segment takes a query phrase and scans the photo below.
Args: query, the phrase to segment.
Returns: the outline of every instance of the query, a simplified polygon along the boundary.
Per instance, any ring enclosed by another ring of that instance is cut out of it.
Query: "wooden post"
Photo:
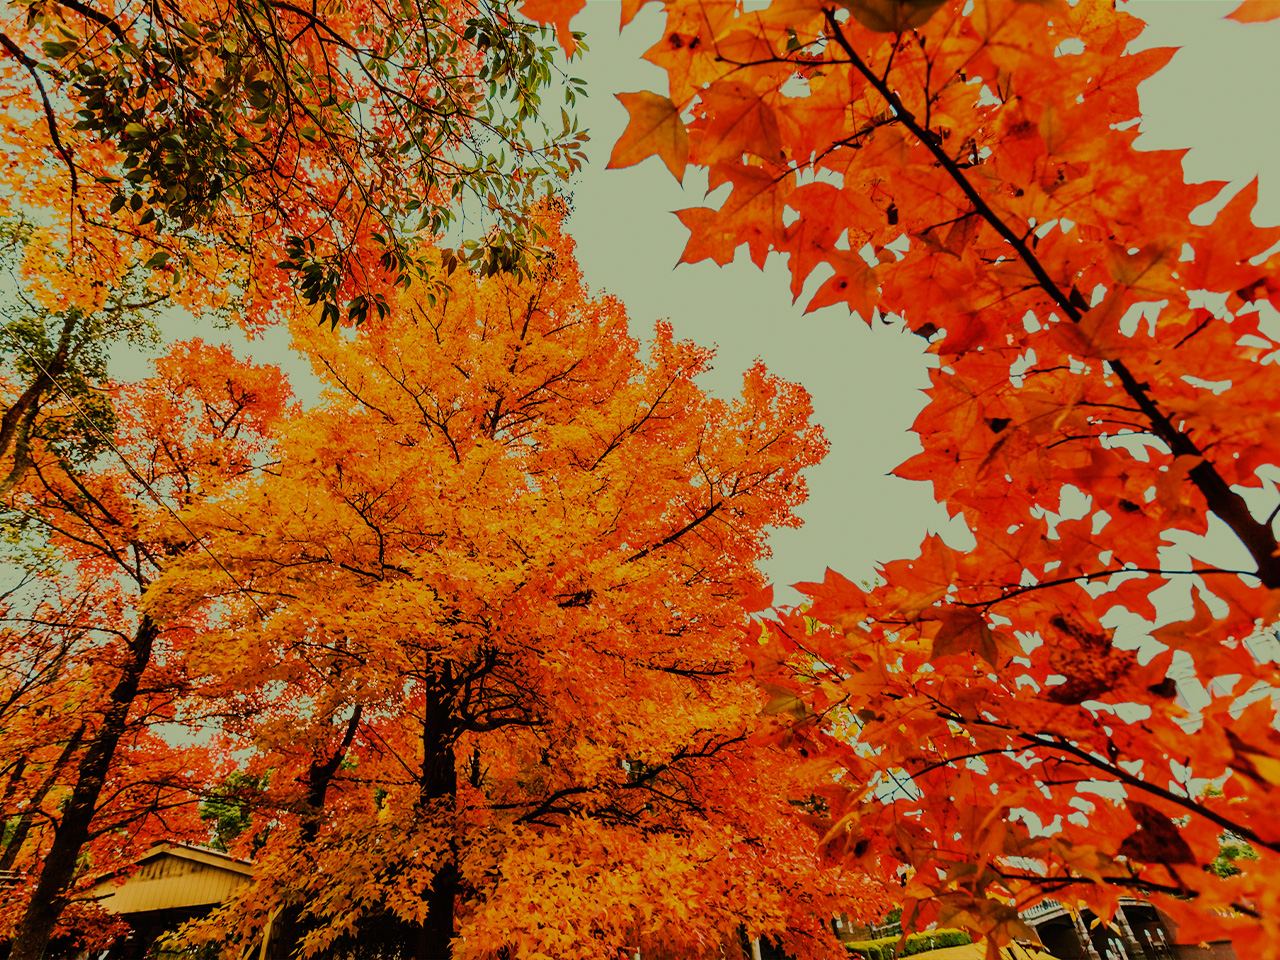
[[[263,930],[261,946],[259,953],[259,960],[267,960],[267,953],[272,927],[274,921],[283,909],[283,904],[278,906],[269,914]]]

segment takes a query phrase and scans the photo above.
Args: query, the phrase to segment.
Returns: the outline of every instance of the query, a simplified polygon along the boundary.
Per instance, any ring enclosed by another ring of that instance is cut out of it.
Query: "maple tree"
[[[460,242],[446,257],[490,270],[520,268],[531,241],[525,209],[530,201],[581,166],[584,137],[564,110],[554,126],[540,115],[544,92],[562,87],[565,105],[572,106],[582,83],[562,72],[546,29],[519,15],[514,0],[292,3],[287,0],[107,4],[26,0],[9,4],[0,23],[0,86],[7,108],[0,132],[10,164],[3,175],[15,191],[3,204],[40,207],[80,272],[110,286],[113,264],[146,264],[159,288],[180,290],[194,305],[227,304],[227,288],[241,288],[236,308],[250,324],[271,318],[282,296],[297,294],[322,305],[328,322],[356,322],[385,307],[387,287],[425,274],[424,256],[438,261],[447,255],[421,242],[453,226]],[[561,26],[559,43],[572,55],[580,40]],[[527,0],[525,7],[538,14],[545,0]]]
[[[834,573],[805,586],[812,604],[766,621],[756,668],[792,749],[823,753],[846,771],[840,783],[820,788],[830,810],[813,820],[836,860],[902,883],[907,928],[938,919],[988,935],[991,951],[1025,929],[1016,911],[1048,896],[1111,918],[1122,895],[1143,895],[1175,918],[1187,943],[1230,935],[1243,956],[1275,956],[1280,942],[1280,838],[1273,813],[1280,782],[1280,742],[1271,695],[1280,677],[1266,638],[1280,608],[1280,551],[1274,531],[1276,379],[1277,232],[1251,222],[1257,182],[1236,193],[1207,225],[1190,218],[1223,184],[1184,184],[1179,151],[1137,151],[1138,84],[1170,59],[1172,49],[1126,52],[1144,25],[1109,1],[781,0],[751,11],[732,0],[666,0],[663,35],[644,56],[667,71],[668,91],[620,94],[631,119],[610,160],[620,167],[657,155],[679,179],[689,163],[707,168],[711,188],[730,187],[721,204],[678,211],[691,236],[681,260],[728,263],[743,243],[758,266],[773,252],[787,257],[795,296],[821,277],[808,308],[842,303],[870,322],[877,311],[899,316],[937,358],[927,405],[913,426],[924,449],[896,474],[932,483],[936,498],[967,525],[976,545],[960,550],[931,535],[917,557],[885,564],[866,590]],[[1204,535],[1217,524],[1243,547],[1231,568],[1174,559],[1175,534]],[[1225,833],[1257,852],[1225,878],[1209,870]],[[1192,619],[1172,622],[1153,594],[1169,583],[1188,585]],[[1141,648],[1115,641],[1115,628],[1141,617],[1151,637]],[[1276,3],[1250,0],[1233,15],[1245,23],[1280,16]],[[1208,704],[1191,714],[1178,699],[1179,683],[1208,686]],[[645,2],[626,0],[624,26]]]
[[[694,383],[712,356],[659,325],[643,360],[617,300],[588,294],[556,212],[545,210],[539,268],[530,277],[454,275],[448,296],[431,305],[416,285],[394,300],[386,320],[336,338],[307,311],[294,318],[294,338],[328,388],[319,406],[280,427],[272,465],[183,515],[209,551],[171,565],[148,594],[150,614],[164,621],[207,609],[210,625],[197,662],[209,696],[243,705],[227,727],[256,747],[245,775],[269,775],[240,843],[262,842],[253,882],[208,920],[184,931],[185,943],[216,942],[230,955],[266,948],[272,956],[595,957],[626,947],[650,955],[715,956],[744,923],[752,936],[788,931],[798,956],[825,956],[835,946],[832,915],[883,910],[883,892],[863,879],[821,869],[809,828],[782,813],[789,800],[812,804],[806,760],[755,740],[762,699],[744,669],[755,640],[739,603],[760,590],[766,527],[792,525],[806,490],[801,472],[826,452],[805,391],[752,367],[740,398],[730,403],[709,397]]]
[[[120,867],[157,838],[202,836],[205,832],[196,814],[196,792],[220,762],[206,750],[173,744],[174,729],[202,723],[190,707],[191,676],[185,668],[186,647],[199,636],[199,621],[157,621],[141,609],[142,597],[173,556],[193,546],[189,537],[170,537],[157,526],[157,518],[191,503],[262,457],[266,428],[282,411],[289,394],[278,371],[238,363],[227,348],[211,348],[197,342],[177,344],[159,361],[155,378],[115,390],[107,402],[113,416],[93,425],[103,443],[97,457],[69,458],[54,436],[30,435],[26,470],[4,499],[7,518],[15,517],[30,574],[7,594],[0,629],[0,720],[4,733],[0,756],[5,833],[0,863],[25,875],[22,885],[6,890],[5,930],[15,959],[41,957],[55,931],[110,938],[119,926],[76,892],[98,872]],[[84,418],[100,411],[81,407],[69,390],[62,400]]]

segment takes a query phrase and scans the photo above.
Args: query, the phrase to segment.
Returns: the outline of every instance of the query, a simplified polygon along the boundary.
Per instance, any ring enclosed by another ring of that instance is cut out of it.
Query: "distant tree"
[[[1251,846],[1227,835],[1220,842],[1220,848],[1217,858],[1206,868],[1218,877],[1225,878],[1239,874],[1241,870],[1235,861],[1242,860],[1255,861],[1260,858]]]
[[[213,790],[199,805],[199,815],[201,820],[211,825],[213,836],[211,843],[213,847],[224,852],[230,851],[234,842],[244,833],[252,821],[254,804],[258,802],[267,778],[255,776],[237,770],[231,772],[219,787]]]
[[[22,536],[44,548],[46,559],[0,609],[0,790],[8,823],[2,862],[27,874],[28,882],[8,891],[4,921],[14,960],[39,959],[70,905],[78,921],[83,911],[73,905],[75,886],[95,872],[122,867],[153,840],[174,835],[194,839],[201,834],[195,795],[214,766],[208,749],[177,748],[156,729],[196,725],[186,653],[200,623],[189,620],[156,621],[143,605],[159,574],[185,549],[199,549],[187,535],[168,535],[159,519],[200,499],[253,464],[265,452],[264,431],[289,396],[279,374],[238,363],[228,350],[178,344],[157,363],[157,376],[108,397],[114,415],[98,426],[104,446],[92,459],[69,458],[58,443],[32,433],[27,471],[5,498],[4,507],[23,518]]]

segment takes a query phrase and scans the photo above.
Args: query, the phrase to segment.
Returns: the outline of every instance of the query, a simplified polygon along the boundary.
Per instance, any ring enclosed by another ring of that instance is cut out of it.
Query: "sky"
[[[839,307],[803,314],[804,302],[791,303],[785,262],[773,255],[761,272],[744,255],[724,268],[710,263],[676,265],[688,234],[671,211],[704,204],[705,174],[690,167],[680,185],[656,156],[623,171],[604,168],[628,117],[614,93],[665,89],[665,73],[639,57],[662,33],[661,6],[651,3],[619,36],[617,0],[590,0],[573,27],[586,31],[590,52],[570,69],[588,81],[590,96],[577,107],[578,120],[590,130],[589,164],[571,184],[574,211],[569,223],[585,278],[594,291],[611,293],[625,302],[635,335],[645,336],[661,318],[671,321],[677,337],[719,347],[715,366],[703,386],[726,398],[739,391],[742,372],[761,357],[773,372],[808,388],[832,451],[808,476],[810,499],[800,511],[804,527],[774,532],[765,572],[778,586],[821,579],[828,566],[857,581],[872,578],[876,563],[911,555],[929,532],[939,532],[955,547],[967,546],[967,531],[934,502],[928,484],[893,478],[890,471],[920,448],[908,428],[925,402],[928,364],[924,340],[889,325],[872,328]],[[1169,65],[1140,88],[1142,111],[1140,149],[1191,148],[1183,161],[1188,180],[1232,180],[1221,201],[1255,176],[1261,176],[1258,224],[1280,224],[1280,116],[1273,94],[1280,86],[1280,23],[1246,25],[1221,19],[1235,7],[1235,0],[1130,0],[1126,8],[1150,24],[1135,46],[1181,46]],[[262,361],[289,362],[282,330],[241,349]],[[1226,563],[1236,545],[1221,535],[1196,553],[1202,560]],[[777,600],[797,603],[800,594],[780,588]],[[805,288],[810,294],[827,276],[816,271]],[[196,332],[213,340],[221,335],[206,324]],[[188,319],[183,330],[167,330],[174,338],[192,335]]]

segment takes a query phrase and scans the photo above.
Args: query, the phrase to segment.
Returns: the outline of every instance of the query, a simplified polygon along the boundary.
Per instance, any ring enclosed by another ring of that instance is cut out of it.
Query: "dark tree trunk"
[[[451,858],[442,868],[435,878],[432,889],[427,893],[428,915],[426,922],[419,928],[418,947],[414,960],[452,960],[450,941],[454,934],[454,903],[460,880],[455,858]]]
[[[82,723],[57,759],[44,781],[30,798],[25,809],[18,819],[15,829],[6,842],[3,852],[0,856],[0,873],[11,870],[31,828],[35,814],[58,779],[70,758],[79,747],[85,730],[85,725]],[[25,763],[23,759],[15,776],[20,777]],[[6,801],[11,799],[11,791],[6,797]]]
[[[9,810],[18,786],[22,781],[25,773],[27,758],[23,756],[18,758],[11,768],[8,782],[6,786],[3,798],[0,798],[0,812]],[[11,815],[5,814],[6,823],[12,819]],[[8,855],[8,848],[6,844],[5,855]],[[8,833],[6,825],[4,832]]]
[[[421,807],[431,815],[439,816],[443,810],[452,813],[456,806],[457,773],[454,749],[456,738],[456,720],[453,715],[452,668],[447,662],[427,686],[424,711],[423,748],[424,752],[419,794]],[[456,849],[451,845],[426,897],[428,909],[427,919],[419,929],[413,960],[452,960],[450,941],[454,935],[454,905],[460,882]]]
[[[127,729],[128,717],[143,674],[149,664],[158,629],[150,618],[144,616],[129,647],[130,657],[111,694],[111,701],[100,728],[90,742],[79,767],[78,779],[61,819],[55,828],[53,842],[28,907],[18,925],[12,943],[11,960],[40,960],[66,902],[66,896],[73,881],[80,852],[90,835],[90,826],[105,779],[121,738]]]
[[[343,738],[334,753],[323,762],[313,761],[306,777],[306,807],[301,833],[304,846],[314,842],[318,834],[328,789],[352,742],[362,716],[362,705],[357,705],[347,725]],[[296,902],[285,907],[276,921],[277,939],[271,955],[283,958],[294,957],[306,932],[302,917],[303,905]]]

